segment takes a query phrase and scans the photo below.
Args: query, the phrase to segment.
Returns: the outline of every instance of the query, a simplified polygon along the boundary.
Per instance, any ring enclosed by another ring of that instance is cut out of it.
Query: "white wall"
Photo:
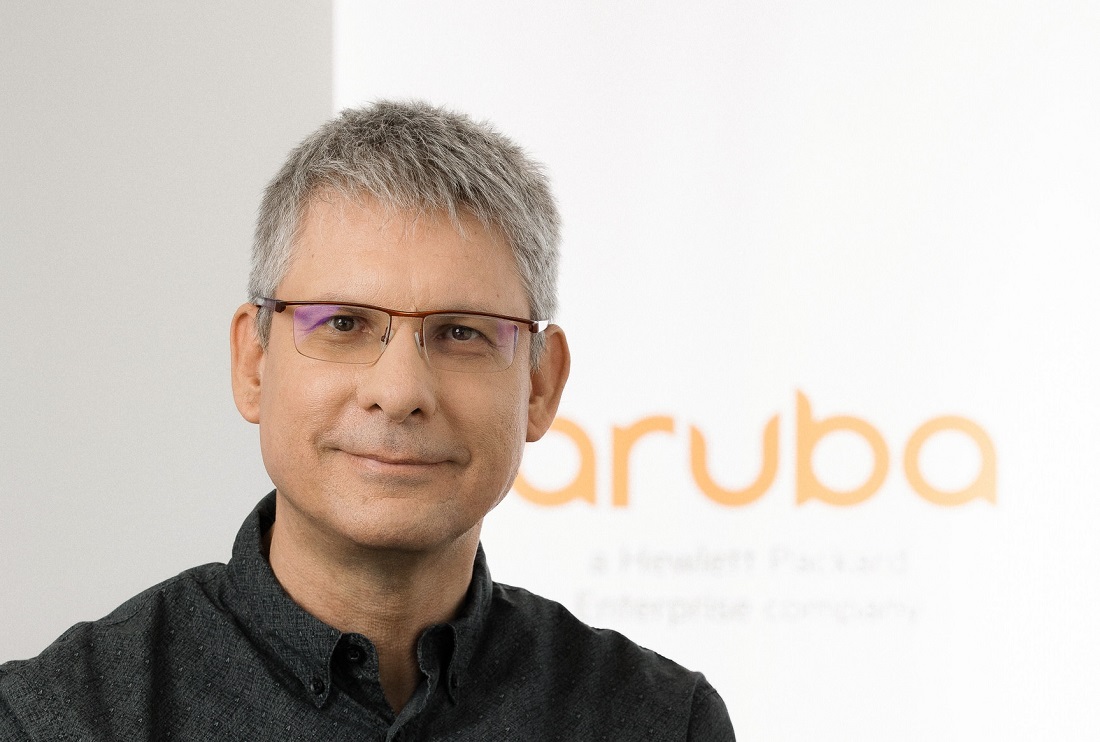
[[[255,431],[238,417],[228,389],[228,319],[245,295],[251,229],[261,190],[289,149],[331,113],[331,6],[326,2],[247,0],[174,3],[134,0],[97,3],[48,1],[0,3],[0,441],[0,659],[32,656],[75,621],[100,617],[131,595],[194,564],[227,559],[234,534],[247,511],[270,487],[259,458]]]

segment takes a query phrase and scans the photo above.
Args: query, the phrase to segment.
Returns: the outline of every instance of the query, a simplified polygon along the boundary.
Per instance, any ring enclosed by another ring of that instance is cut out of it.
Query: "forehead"
[[[467,213],[454,217],[442,211],[408,209],[386,205],[371,196],[348,197],[325,190],[310,200],[302,215],[288,270],[280,286],[279,297],[291,300],[336,299],[380,304],[392,308],[412,311],[443,308],[474,309],[527,313],[527,302],[511,246],[499,230],[489,228]]]

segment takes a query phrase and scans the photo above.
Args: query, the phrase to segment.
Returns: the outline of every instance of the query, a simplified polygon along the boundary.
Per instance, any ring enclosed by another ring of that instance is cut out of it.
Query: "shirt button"
[[[315,677],[310,681],[310,689],[314,694],[319,696],[323,694],[325,690],[325,684],[322,679]]]
[[[363,661],[364,657],[364,652],[358,646],[350,646],[347,650],[345,656],[349,662],[357,664]]]

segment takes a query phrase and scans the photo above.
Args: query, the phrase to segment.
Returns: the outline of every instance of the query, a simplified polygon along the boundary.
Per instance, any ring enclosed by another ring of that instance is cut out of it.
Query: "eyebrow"
[[[372,306],[383,306],[369,301],[350,300],[334,293],[329,292],[320,294],[316,299],[308,299],[303,301],[322,303],[330,303],[336,305],[349,305],[364,304]],[[496,310],[488,309],[463,303],[455,305],[450,305],[440,309],[421,310],[423,311],[450,313],[463,313],[468,312],[497,314]],[[420,310],[395,310],[399,311],[422,311]]]
[[[357,302],[343,298],[339,295],[332,293],[324,293],[315,298],[318,303],[324,302],[336,304],[344,304],[365,303],[367,302]]]

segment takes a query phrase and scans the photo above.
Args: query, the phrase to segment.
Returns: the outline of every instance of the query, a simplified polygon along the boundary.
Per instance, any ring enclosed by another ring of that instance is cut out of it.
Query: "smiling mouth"
[[[445,459],[375,453],[359,453],[342,449],[337,449],[355,459],[387,467],[405,467],[412,468],[433,466],[446,463]]]

